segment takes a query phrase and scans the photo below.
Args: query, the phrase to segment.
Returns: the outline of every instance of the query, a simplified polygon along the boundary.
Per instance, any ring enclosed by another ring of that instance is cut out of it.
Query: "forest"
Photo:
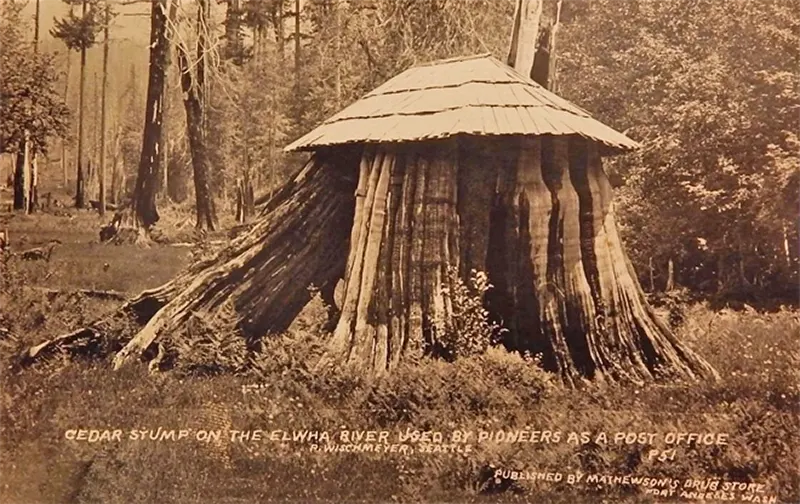
[[[764,495],[744,491],[715,499],[795,503],[800,496],[800,476],[791,462],[800,456],[800,353],[796,347],[800,326],[800,0],[0,0],[0,355],[3,365],[0,471],[10,476],[0,491],[2,502],[224,502],[281,501],[611,502],[650,503],[654,495],[641,485],[518,481],[507,474],[534,470],[650,480],[705,480],[766,489]],[[383,376],[344,366],[323,367],[337,341],[358,338],[335,327],[348,286],[315,285],[316,273],[335,274],[307,257],[322,245],[337,251],[343,198],[323,194],[333,186],[357,194],[356,182],[317,174],[328,166],[305,153],[284,148],[400,73],[442,59],[489,55],[510,65],[521,4],[541,7],[533,81],[545,52],[547,88],[635,142],[639,149],[603,158],[621,242],[656,326],[698,355],[701,379],[685,380],[651,369],[655,381],[558,377],[543,355],[496,344],[507,329],[489,317],[495,278],[480,270],[453,280],[447,294],[455,307],[456,331],[421,354],[405,357]],[[252,432],[266,427],[290,432],[413,431],[558,432],[563,442],[529,447],[488,438],[465,455],[421,445],[396,453],[317,453],[302,443],[74,443],[76,429]],[[652,447],[652,438],[681,431],[722,435],[731,442],[721,446]],[[592,442],[597,433],[653,432],[650,444]],[[263,272],[294,277],[299,286],[249,276],[247,259],[255,255]],[[283,227],[309,221],[322,230],[311,240]],[[281,306],[284,299],[312,300],[306,306]],[[145,362],[121,367],[135,350]],[[700,498],[684,493],[669,494],[677,503]],[[647,457],[655,449],[668,451],[661,463]],[[273,251],[296,262],[273,263]],[[568,444],[570,430],[586,442]]]
[[[792,2],[696,2],[690,1],[634,2],[570,0],[560,9],[556,59],[556,91],[643,144],[640,152],[614,160],[611,167],[627,249],[646,288],[657,292],[675,284],[706,295],[722,295],[752,303],[771,297],[794,298],[798,275],[797,56],[797,6]],[[172,45],[166,52],[162,132],[156,206],[196,204],[191,152],[182,97],[178,50],[188,55],[191,66],[203,61],[202,124],[205,132],[212,202],[221,216],[236,215],[237,194],[246,186],[259,196],[273,192],[300,161],[283,153],[282,147],[393,75],[414,64],[447,57],[488,52],[504,58],[514,2],[464,1],[310,1],[301,3],[246,0],[202,7],[210,12],[200,18],[192,6],[173,7]],[[108,6],[109,67],[103,72],[105,4],[77,1],[49,33],[41,33],[37,56],[19,3],[5,1],[3,17],[3,77],[2,152],[20,152],[22,104],[13,102],[29,75],[39,75],[32,90],[43,98],[35,116],[34,145],[45,158],[41,178],[63,181],[58,187],[74,196],[63,204],[82,206],[75,194],[100,201],[100,172],[105,170],[108,202],[116,205],[131,198],[140,161],[147,86],[146,11],[130,12],[132,2]],[[78,191],[77,150],[84,161],[82,191]],[[121,25],[126,33],[138,32],[138,40],[114,38]],[[78,110],[82,78],[86,80],[82,114]],[[101,93],[108,116],[102,125],[100,118]],[[555,4],[547,3],[543,16],[553,18]],[[199,21],[208,41],[196,41]],[[86,70],[80,65],[81,51],[86,51]],[[214,218],[198,225],[216,228]],[[192,42],[203,51],[188,50]]]

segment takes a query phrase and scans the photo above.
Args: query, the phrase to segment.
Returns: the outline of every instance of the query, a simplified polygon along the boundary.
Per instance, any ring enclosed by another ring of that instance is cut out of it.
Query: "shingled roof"
[[[592,118],[588,112],[553,93],[490,55],[489,54],[438,61],[408,69],[383,84],[327,120],[313,130],[286,147],[285,151],[312,150],[318,147],[361,142],[406,142],[445,138],[460,134],[479,135],[577,135],[597,141],[615,151],[625,151],[637,148],[638,144],[623,134]]]

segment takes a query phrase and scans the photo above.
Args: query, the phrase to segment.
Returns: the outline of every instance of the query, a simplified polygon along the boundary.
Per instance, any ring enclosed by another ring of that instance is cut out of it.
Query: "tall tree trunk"
[[[69,183],[66,141],[62,136],[60,141],[61,159],[61,165],[63,177],[63,183],[65,190]],[[63,99],[65,104],[69,104],[68,97],[71,64],[71,50],[66,50],[66,67]],[[70,3],[70,14],[72,15],[74,11],[74,7]]]
[[[40,4],[41,0],[36,0],[35,6],[34,23],[35,23],[34,30],[34,49],[35,53],[38,53],[39,44],[40,24]]]
[[[275,12],[273,18],[273,24],[276,40],[279,64],[283,63],[285,59],[285,43],[284,20],[283,0],[275,3]]]
[[[38,153],[34,149],[29,139],[27,142],[27,148],[29,152],[29,163],[30,176],[28,186],[28,198],[27,212],[31,214],[38,206],[38,181],[39,177],[38,166]],[[38,56],[39,48],[40,20],[40,0],[36,0],[35,6],[34,25],[34,53]]]
[[[14,159],[14,193],[13,208],[16,210],[22,210],[29,214],[30,208],[29,200],[30,194],[30,144],[27,138],[28,134],[26,130],[26,139],[21,141],[19,145],[19,150]]]
[[[335,39],[336,53],[338,56],[341,52],[341,20],[340,16],[341,4],[338,0],[333,5],[334,12],[335,34]],[[342,73],[341,68],[341,58],[337,57],[336,62],[335,89],[335,106],[336,110],[340,110],[342,106],[342,88],[341,77]]]
[[[67,155],[66,141],[63,137],[60,141],[61,161],[60,159],[63,177],[63,184],[66,189],[69,183]],[[68,103],[68,96],[70,75],[71,59],[71,51],[67,51],[66,54],[67,62],[65,75],[64,94],[64,103]]]
[[[84,105],[86,62],[86,49],[81,47],[80,54],[80,70],[78,128],[78,136],[76,180],[76,185],[75,208],[82,209],[85,205],[85,186],[83,162],[84,148]],[[87,0],[83,0],[82,5],[82,19],[86,19]]]
[[[294,85],[295,123],[297,127],[301,127],[304,114],[304,107],[302,101],[302,93],[303,91],[301,69],[301,42],[300,19],[300,0],[295,0],[294,22]]]
[[[228,0],[227,4],[225,24],[226,49],[227,57],[232,59],[237,63],[241,61],[242,52],[242,43],[241,30],[242,14],[240,0]]]
[[[179,70],[181,74],[181,85],[184,96],[184,105],[186,116],[187,132],[192,160],[196,202],[197,228],[202,229],[214,230],[217,225],[217,218],[213,195],[211,188],[210,171],[206,140],[203,125],[203,109],[204,105],[206,44],[205,37],[205,4],[201,1],[198,10],[198,27],[197,60],[192,71],[188,49],[181,44],[177,45]]]
[[[149,74],[145,122],[143,130],[143,143],[134,191],[134,216],[137,227],[148,229],[159,220],[156,204],[156,197],[160,181],[161,157],[161,132],[163,117],[163,101],[166,67],[169,44],[167,35],[168,25],[167,17],[172,0],[152,0],[150,50]]]
[[[109,43],[110,6],[107,0],[105,6],[104,29],[102,81],[101,101],[100,142],[99,181],[99,191],[100,215],[104,217],[107,203],[106,184],[106,176],[107,172],[106,159],[106,110],[108,67]]]
[[[99,150],[100,124],[100,109],[101,95],[100,91],[101,85],[101,77],[94,71],[92,85],[93,93],[92,116],[92,126],[91,130],[92,134],[92,141],[91,152],[87,166],[87,176],[88,198],[92,201],[98,193],[94,192],[99,190],[99,158],[100,154]]]
[[[34,212],[39,206],[38,193],[39,171],[39,157],[30,145],[29,147],[30,157],[30,179],[28,199],[28,213]]]
[[[171,103],[170,96],[170,68],[172,65],[172,49],[170,45],[167,49],[164,72],[164,79],[165,83],[163,88],[162,103],[163,112],[162,117],[161,140],[161,159],[160,166],[162,171],[161,190],[162,197],[169,200],[169,159],[170,153],[169,130],[169,112]],[[176,1],[171,1],[169,6],[168,19],[172,20],[176,19],[178,6]]]
[[[539,36],[539,26],[543,8],[543,0],[517,0],[515,9],[514,22],[507,60],[508,65],[517,69],[532,69]]]

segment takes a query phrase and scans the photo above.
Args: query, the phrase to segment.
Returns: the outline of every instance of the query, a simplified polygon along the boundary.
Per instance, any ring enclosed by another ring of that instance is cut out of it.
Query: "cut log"
[[[98,319],[88,326],[58,336],[52,339],[31,347],[20,356],[20,365],[28,365],[38,360],[61,351],[67,351],[71,353],[84,353],[88,351],[95,353],[104,353],[104,350],[113,351],[119,348],[119,340],[123,339],[125,335],[118,334],[119,330],[131,323],[138,325],[144,324],[148,320],[171,298],[175,295],[180,286],[179,278],[158,288],[145,291],[129,301],[113,312]]]
[[[112,290],[84,289],[63,290],[39,287],[34,288],[44,294],[50,302],[58,296],[76,294],[90,298],[97,299],[122,301],[126,300],[128,296],[124,293]]]

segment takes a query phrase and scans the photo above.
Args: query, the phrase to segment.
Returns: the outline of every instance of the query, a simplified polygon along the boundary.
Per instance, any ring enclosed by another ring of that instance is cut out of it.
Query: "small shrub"
[[[483,353],[494,342],[504,330],[500,325],[490,321],[488,311],[484,306],[484,294],[493,287],[489,282],[486,272],[472,270],[467,284],[461,279],[456,268],[451,267],[449,271],[451,289],[446,288],[442,289],[446,305],[452,306],[450,319],[439,318],[433,321],[436,344],[441,355],[450,360]]]
[[[687,319],[686,307],[691,301],[691,295],[687,289],[678,289],[668,292],[659,292],[648,294],[648,300],[654,307],[662,309],[666,312],[669,326],[674,329],[680,327]]]
[[[193,314],[186,324],[183,332],[171,336],[166,353],[171,361],[174,360],[176,370],[182,373],[200,375],[211,375],[225,373],[240,373],[246,370],[250,351],[247,347],[245,338],[236,330],[236,315],[232,306],[228,304],[220,309],[218,316],[213,319],[209,319],[199,314]]]

